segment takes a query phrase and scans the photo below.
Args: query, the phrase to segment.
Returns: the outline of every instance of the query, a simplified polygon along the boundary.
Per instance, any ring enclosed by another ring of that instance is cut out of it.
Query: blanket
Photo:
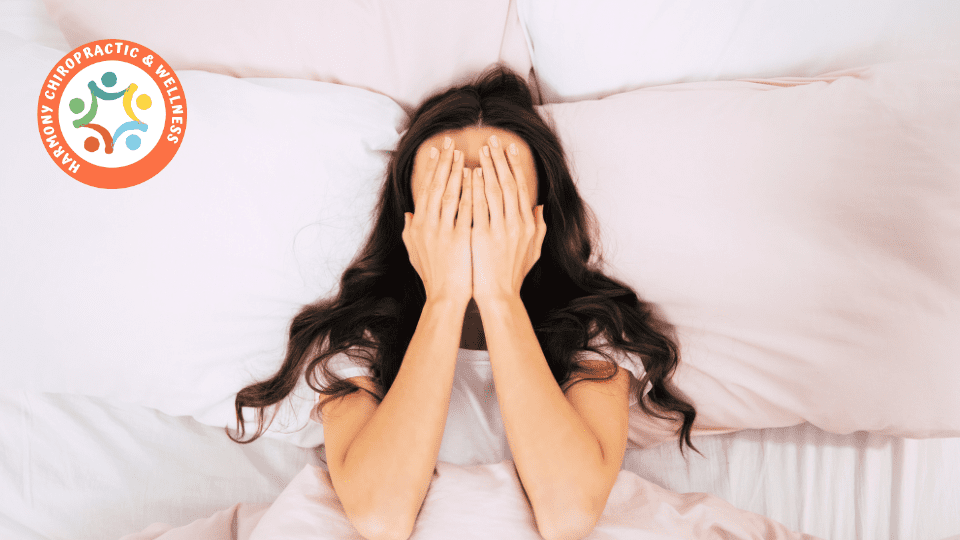
[[[706,493],[674,493],[627,470],[621,470],[600,519],[586,540],[672,540],[676,539],[771,540],[816,540],[813,536],[791,531],[781,524],[761,515],[737,509],[722,499]],[[410,540],[442,539],[503,538],[536,540],[541,538],[512,461],[504,459],[501,463],[466,466],[437,462],[439,477],[433,478]],[[301,540],[324,538],[363,539],[348,520],[336,495],[328,471],[308,464],[290,483],[272,504],[239,504],[182,527],[156,523],[137,533],[124,536],[121,540]]]

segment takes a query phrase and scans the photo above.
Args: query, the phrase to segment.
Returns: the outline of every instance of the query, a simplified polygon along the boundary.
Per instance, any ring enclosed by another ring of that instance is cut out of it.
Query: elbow
[[[371,515],[353,524],[362,537],[368,540],[408,540],[413,531],[413,523],[409,520],[404,520],[388,519],[381,515]]]
[[[559,528],[547,531],[542,529],[540,531],[540,535],[546,540],[581,540],[587,536],[593,529],[593,527],[586,528],[584,527],[578,527],[576,528],[569,528],[565,529]]]
[[[572,526],[567,526],[551,527],[547,529],[541,528],[539,531],[544,540],[581,540],[589,535],[594,530],[594,523],[587,526],[585,522]]]
[[[580,540],[591,534],[597,523],[600,516],[593,516],[588,512],[580,510],[565,512],[558,516],[553,516],[553,519],[537,520],[538,530],[544,540]]]

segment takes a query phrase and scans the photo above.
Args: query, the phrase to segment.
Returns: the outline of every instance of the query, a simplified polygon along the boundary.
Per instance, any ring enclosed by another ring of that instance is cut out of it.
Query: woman
[[[405,538],[410,535],[442,449],[459,357],[487,355],[506,442],[543,537],[584,536],[596,525],[623,462],[631,396],[648,415],[677,420],[680,449],[689,444],[696,410],[669,381],[679,361],[677,345],[666,333],[668,328],[629,286],[602,274],[591,262],[595,220],[577,192],[557,135],[535,111],[530,90],[522,78],[499,66],[482,74],[474,84],[455,87],[427,99],[414,113],[391,158],[374,213],[375,224],[362,249],[343,274],[338,295],[307,306],[292,320],[286,357],[277,375],[239,391],[235,405],[241,439],[244,435],[243,407],[257,408],[258,430],[247,443],[259,437],[269,425],[264,411],[289,395],[301,376],[323,398],[315,408],[323,421],[328,470],[348,518],[368,538]],[[354,377],[331,364],[352,360]],[[599,347],[604,344],[623,354],[617,362]],[[618,361],[635,364],[635,374],[619,368]]]

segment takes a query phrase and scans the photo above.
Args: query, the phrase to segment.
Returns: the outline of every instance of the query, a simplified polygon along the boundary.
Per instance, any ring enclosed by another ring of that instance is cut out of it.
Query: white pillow
[[[527,78],[532,66],[516,11],[515,0],[477,0],[452,2],[437,0],[347,2],[343,1],[283,0],[268,2],[253,0],[164,0],[45,0],[48,9],[72,48],[96,40],[118,37],[137,42],[157,52],[177,70],[196,69],[239,77],[289,77],[345,84],[385,94],[409,110],[433,93],[500,61]]]
[[[0,30],[4,30],[32,42],[37,43],[66,52],[71,49],[67,43],[61,31],[48,14],[42,0],[5,0],[0,3]]]
[[[681,2],[625,2],[621,0],[603,0],[592,2],[557,2],[553,0],[518,0],[520,19],[527,37],[544,104],[602,97],[638,88],[695,81],[782,77],[814,77],[827,72],[895,60],[926,58],[960,58],[960,2],[949,0],[848,0]]]
[[[682,352],[676,383],[695,403],[700,427],[757,428],[788,426],[807,421],[833,434],[867,430],[908,437],[960,436],[960,79],[960,61],[915,61],[880,64],[822,76],[823,80],[786,79],[687,83],[638,90],[599,100],[547,105],[541,109],[555,121],[578,179],[580,192],[599,219],[610,272],[637,288],[640,296],[659,305],[678,331]],[[631,416],[631,439],[653,444],[670,435],[638,415]]]
[[[143,184],[120,190],[95,189],[71,179],[52,162],[38,135],[35,107],[46,76],[63,54],[0,31],[0,72],[7,74],[0,92],[2,98],[0,156],[3,166],[0,205],[0,355],[4,368],[3,385],[41,391],[85,394],[150,406],[172,415],[191,415],[214,426],[234,425],[233,394],[253,380],[274,372],[284,354],[289,323],[302,306],[335,290],[343,268],[355,254],[369,221],[388,155],[396,143],[403,113],[398,104],[379,94],[342,85],[294,79],[241,79],[198,71],[177,71],[189,104],[188,127],[181,147],[167,168]]]

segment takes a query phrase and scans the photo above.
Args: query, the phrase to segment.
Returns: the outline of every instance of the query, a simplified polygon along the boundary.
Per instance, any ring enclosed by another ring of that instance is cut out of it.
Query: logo
[[[187,106],[181,84],[169,64],[148,48],[133,42],[121,40],[101,40],[85,44],[66,54],[50,72],[41,90],[38,105],[38,125],[42,141],[53,161],[69,176],[89,186],[108,189],[118,189],[138,185],[155,176],[172,160],[183,139],[186,127]]]

